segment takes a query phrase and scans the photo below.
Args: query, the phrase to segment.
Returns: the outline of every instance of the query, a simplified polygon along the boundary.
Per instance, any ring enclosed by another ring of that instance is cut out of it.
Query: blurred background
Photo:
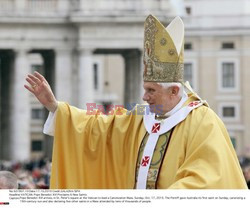
[[[86,102],[95,102],[102,105],[142,102],[142,62],[144,23],[145,18],[151,13],[159,18],[165,26],[177,15],[181,16],[185,25],[185,80],[189,81],[194,89],[202,98],[207,100],[211,107],[225,123],[238,156],[247,180],[250,180],[250,115],[249,111],[250,103],[250,71],[250,0],[0,0],[0,170],[10,170],[17,174],[22,188],[48,188],[49,180],[53,138],[43,135],[42,130],[48,113],[30,93],[24,89],[26,75],[36,70],[44,75],[49,82],[58,100],[64,101],[81,108],[86,108]]]

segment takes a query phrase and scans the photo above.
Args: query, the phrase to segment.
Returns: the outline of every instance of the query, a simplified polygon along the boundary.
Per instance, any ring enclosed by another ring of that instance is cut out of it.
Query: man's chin
[[[156,107],[155,105],[149,105],[149,109],[151,113],[156,113],[157,112]]]

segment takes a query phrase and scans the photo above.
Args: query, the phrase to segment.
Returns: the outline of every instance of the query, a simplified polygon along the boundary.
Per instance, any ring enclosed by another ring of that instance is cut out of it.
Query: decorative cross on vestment
[[[153,133],[157,133],[160,129],[160,123],[155,123],[152,128],[151,132]]]
[[[145,167],[149,164],[150,156],[144,156],[144,158],[142,160],[141,165]]]
[[[189,102],[188,106],[191,107],[197,106],[200,102],[201,101],[194,101],[190,103]]]

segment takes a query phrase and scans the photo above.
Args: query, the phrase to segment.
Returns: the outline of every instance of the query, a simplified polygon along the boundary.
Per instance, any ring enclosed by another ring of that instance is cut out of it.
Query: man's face
[[[168,89],[163,88],[162,86],[156,83],[152,82],[144,82],[143,87],[145,91],[143,96],[143,100],[147,102],[149,104],[150,112],[158,114],[164,114],[169,111],[170,111],[171,105],[171,99],[170,88]]]

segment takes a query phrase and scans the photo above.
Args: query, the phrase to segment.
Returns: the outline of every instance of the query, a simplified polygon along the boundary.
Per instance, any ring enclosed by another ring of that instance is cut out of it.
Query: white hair
[[[174,82],[170,82],[172,83],[156,83],[160,85],[165,89],[169,89],[168,88],[176,86],[179,87],[179,91],[177,96],[180,97],[184,96],[183,95],[184,89],[182,84],[180,83]]]

